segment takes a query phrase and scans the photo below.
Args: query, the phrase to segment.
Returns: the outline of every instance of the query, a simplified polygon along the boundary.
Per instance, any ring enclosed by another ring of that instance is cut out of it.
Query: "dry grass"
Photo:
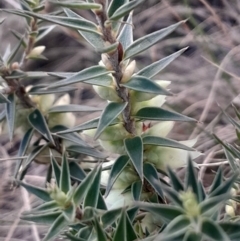
[[[168,38],[137,57],[139,68],[159,59],[185,46],[189,46],[188,50],[161,73],[156,79],[167,79],[172,81],[171,89],[176,95],[168,99],[168,107],[187,115],[195,118],[201,122],[196,127],[186,123],[178,123],[170,135],[179,140],[198,137],[197,149],[205,153],[204,157],[198,161],[205,163],[220,162],[225,160],[221,146],[217,145],[211,136],[212,131],[221,139],[231,143],[237,141],[234,129],[222,115],[219,105],[229,113],[233,113],[230,107],[232,102],[240,104],[238,93],[240,93],[240,13],[240,2],[236,0],[219,0],[215,1],[199,0],[163,1],[152,0],[145,3],[151,7],[144,6],[136,10],[134,23],[136,38],[180,20],[188,18],[188,22]],[[11,161],[0,161],[0,171],[2,184],[0,188],[0,240],[10,241],[21,240],[38,241],[40,236],[44,231],[44,227],[24,224],[19,219],[19,215],[23,210],[27,210],[38,201],[21,189],[11,190],[10,181],[15,160]],[[58,71],[77,71],[98,62],[99,56],[85,43],[80,39],[76,40],[75,34],[57,26],[53,32],[40,43],[47,46],[46,56],[50,61],[31,62],[28,67],[30,69]],[[22,19],[7,15],[7,19],[0,30],[0,48],[1,54],[9,42],[14,45],[15,40],[10,33],[10,28],[21,31],[25,31]],[[79,85],[79,90],[72,94],[73,103],[88,104],[94,106],[103,106],[104,102],[97,97],[88,85]],[[8,143],[7,138],[2,136],[0,150],[0,158],[6,158],[15,154],[17,144]],[[43,182],[44,166],[34,166],[27,177],[30,182],[36,181],[40,186]],[[209,177],[212,173],[212,169],[203,167],[200,172],[201,177],[205,178],[206,186],[209,185]],[[90,113],[87,117],[79,115],[78,122],[82,122],[94,116]],[[93,17],[89,13],[87,17]]]

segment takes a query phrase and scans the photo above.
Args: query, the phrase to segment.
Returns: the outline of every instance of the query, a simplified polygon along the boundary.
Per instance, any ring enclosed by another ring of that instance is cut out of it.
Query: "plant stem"
[[[116,90],[118,95],[123,101],[128,103],[125,109],[122,114],[124,122],[124,126],[126,130],[130,133],[134,135],[135,133],[135,123],[133,119],[131,117],[131,108],[130,103],[129,92],[127,88],[123,87],[120,85],[122,77],[123,76],[121,63],[123,56],[123,51],[121,43],[119,43],[118,48],[112,52],[108,53],[109,59],[110,62],[113,70],[114,70],[113,77],[115,78]],[[108,42],[111,44],[117,43],[117,41],[115,37],[114,37],[112,33],[112,29],[111,25],[108,21],[105,4],[101,1],[102,7],[103,5],[102,9],[103,10],[95,11],[96,17],[103,34],[103,37],[104,41]]]

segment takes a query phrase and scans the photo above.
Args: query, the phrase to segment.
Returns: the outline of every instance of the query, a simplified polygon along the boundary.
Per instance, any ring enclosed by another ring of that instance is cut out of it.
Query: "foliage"
[[[2,133],[8,132],[10,141],[17,132],[23,137],[18,152],[18,160],[14,174],[15,182],[41,199],[43,203],[30,211],[22,213],[21,219],[28,221],[47,224],[49,228],[43,240],[50,240],[62,234],[69,240],[129,241],[138,240],[239,240],[239,223],[222,215],[222,209],[229,200],[237,200],[238,196],[232,194],[232,189],[238,180],[238,171],[234,158],[239,158],[239,151],[228,145],[224,145],[234,172],[230,178],[223,180],[221,167],[217,172],[210,190],[207,192],[197,177],[192,160],[202,154],[192,148],[196,140],[183,141],[179,142],[166,137],[171,130],[176,120],[196,123],[196,120],[168,109],[162,108],[166,97],[173,95],[167,88],[171,81],[153,79],[159,72],[184,52],[186,47],[137,71],[134,57],[156,44],[179,27],[186,21],[179,22],[133,41],[132,21],[134,9],[144,2],[140,0],[113,0],[108,4],[107,0],[83,1],[48,1],[61,8],[60,12],[44,13],[45,1],[37,0],[20,0],[22,9],[5,9],[6,13],[19,15],[25,19],[28,31],[24,36],[14,33],[19,42],[13,49],[7,48],[5,53],[0,57],[1,103],[6,106],[1,114]],[[102,56],[99,65],[89,67],[76,73],[50,72],[29,72],[24,69],[29,59],[43,59],[45,46],[37,46],[37,42],[53,29],[53,25],[42,26],[43,22],[59,25],[73,30],[87,41]],[[70,97],[67,93],[77,88],[71,86],[82,82],[92,85],[97,94],[107,102],[103,110],[90,106],[76,105],[70,104]],[[23,180],[33,161],[49,165],[49,171],[45,190],[27,183]],[[74,112],[93,112],[102,111],[101,115],[97,118],[76,126]],[[35,78],[44,79],[51,75],[58,79],[54,83],[25,86],[24,80]],[[97,19],[97,23],[88,20],[76,13],[72,9],[91,10]],[[179,179],[173,169],[186,166],[186,179],[184,185]],[[93,147],[87,140],[86,136],[92,137],[100,143],[99,148]],[[20,49],[24,49],[21,60],[16,62]],[[58,93],[65,93],[59,99],[55,98]],[[238,129],[239,124],[230,119]]]

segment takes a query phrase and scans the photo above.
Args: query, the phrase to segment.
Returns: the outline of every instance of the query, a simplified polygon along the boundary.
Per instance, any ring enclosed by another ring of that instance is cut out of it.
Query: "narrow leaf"
[[[140,38],[132,43],[126,50],[124,55],[124,59],[128,59],[133,57],[138,54],[149,48],[158,42],[171,33],[179,26],[186,21],[181,21],[177,23],[162,29]]]
[[[71,187],[70,174],[68,163],[66,155],[66,153],[64,153],[62,157],[62,167],[60,179],[60,190],[64,192],[64,193],[68,193],[68,191],[69,191]]]
[[[141,203],[142,202],[138,203],[138,207],[155,215],[159,216],[164,222],[168,223],[180,215],[182,215],[184,214],[184,210],[178,207],[170,205],[163,204],[159,204]]]
[[[127,2],[129,1],[127,0],[112,0],[109,5],[108,12],[107,10],[108,14],[108,17],[111,17],[117,9],[118,9]]]
[[[89,206],[95,208],[97,206],[99,194],[100,189],[101,173],[102,170],[101,165],[100,165],[97,170],[97,172],[92,182],[93,183],[88,190],[85,197],[84,202],[84,207],[88,207]]]
[[[70,162],[69,164],[69,168],[71,177],[75,178],[74,179],[82,181],[86,176],[85,172],[84,172],[80,166],[80,165],[75,162]]]
[[[19,181],[19,184],[24,187],[27,191],[33,194],[43,200],[47,202],[52,200],[48,192],[44,189],[28,184],[24,182]]]
[[[167,66],[174,60],[182,54],[188,47],[186,47],[164,58],[159,60],[144,68],[140,70],[137,74],[138,75],[143,76],[149,78],[151,78],[155,76],[156,75]]]
[[[113,241],[119,241],[119,237],[121,237],[121,240],[124,241],[128,241],[126,235],[127,235],[126,226],[126,215],[124,210],[122,210],[122,211],[119,222],[118,221],[118,225],[115,232],[113,239]]]
[[[139,175],[140,179],[143,180],[143,145],[141,137],[137,136],[133,138],[131,138],[125,139],[124,142],[125,148],[130,158],[130,159],[136,170]]]
[[[100,33],[93,32],[89,32],[78,30],[78,33],[89,43],[96,49],[103,49],[105,47],[105,43],[101,35],[98,34]],[[64,9],[64,11],[68,17],[78,18],[82,20],[84,20],[84,18],[83,18],[74,12],[68,9]]]
[[[129,89],[141,92],[157,94],[158,95],[164,95],[171,96],[172,94],[166,90],[156,83],[145,77],[135,75],[126,83],[121,85]]]
[[[91,79],[96,78],[100,76],[109,74],[109,71],[104,68],[104,67],[97,65],[85,69],[73,75],[68,78],[61,81],[59,81],[48,86],[48,88],[58,87],[65,86],[69,86],[70,84],[74,84],[76,83],[85,81]]]
[[[60,186],[60,182],[61,178],[60,180],[61,174],[61,169],[57,162],[56,161],[52,154],[50,154],[51,158],[51,166],[52,164],[53,171],[57,185],[59,188]]]
[[[186,183],[185,187],[186,191],[190,188],[195,194],[197,198],[197,201],[200,202],[201,202],[199,194],[199,188],[198,183],[197,176],[194,169],[194,166],[193,166],[191,158],[189,156],[188,163],[186,173]]]
[[[54,141],[51,134],[49,130],[45,119],[41,112],[37,109],[35,109],[28,117],[29,122],[34,129],[35,129],[42,135],[52,143],[54,144]]]
[[[105,198],[108,195],[113,185],[126,166],[129,160],[129,157],[124,155],[119,157],[118,158],[114,163],[112,167],[110,172],[109,177],[107,184],[105,194]]]
[[[34,88],[36,89],[32,88],[28,93],[28,94],[33,95],[43,95],[48,94],[63,93],[77,90],[77,88],[71,87],[63,87],[65,88],[60,88],[48,89]]]
[[[79,105],[70,104],[68,105],[62,105],[51,107],[48,111],[48,113],[57,113],[74,112],[85,112],[100,111],[103,109],[101,108],[93,107],[89,106]]]
[[[17,55],[18,51],[20,48],[22,44],[23,40],[23,37],[16,46],[11,52],[7,58],[6,63],[9,65],[15,57]]]
[[[173,140],[166,138],[155,136],[144,136],[143,139],[143,144],[146,145],[154,145],[168,147],[174,148],[181,149],[189,151],[194,151],[195,149],[189,147],[174,140]]]
[[[211,193],[222,184],[223,180],[223,171],[221,165],[218,169],[218,170],[215,176],[210,189],[209,193]]]
[[[80,205],[81,202],[89,189],[92,184],[94,178],[97,172],[97,167],[95,167],[86,177],[80,184],[76,189],[74,194],[73,196],[73,200],[76,206]]]
[[[214,240],[219,241],[230,241],[230,240],[226,234],[218,224],[209,219],[203,219],[202,221],[201,232],[208,237]]]
[[[126,102],[124,103],[110,102],[106,107],[103,112],[100,118],[96,132],[94,137],[96,140],[105,129],[107,127],[121,114],[127,105],[128,103]]]
[[[22,219],[24,220],[33,222],[38,223],[51,224],[60,216],[61,212],[59,211],[57,211],[45,213],[40,214],[26,215],[22,215],[21,218]]]
[[[19,147],[17,156],[19,157],[24,156],[26,152],[29,145],[31,139],[33,135],[34,131],[31,127],[24,135],[22,141],[21,139],[20,147]],[[15,179],[16,178],[19,170],[22,164],[23,160],[24,159],[19,159],[17,164],[16,167],[14,174]]]
[[[96,3],[87,3],[83,1],[74,1],[76,2],[72,1],[71,2],[67,1],[60,1],[62,2],[50,0],[49,2],[59,6],[64,7],[71,9],[81,9],[86,10],[97,9],[97,10],[101,9],[101,5]]]
[[[142,119],[154,120],[167,121],[189,121],[196,122],[196,120],[192,118],[188,117],[178,113],[162,109],[163,108],[153,107],[147,107],[140,109],[135,115],[135,117]]]
[[[55,221],[52,225],[48,231],[48,232],[44,238],[43,241],[47,241],[52,239],[58,235],[59,233],[63,232],[64,228],[68,225],[68,221],[65,218],[63,214],[61,214]]]
[[[117,219],[121,213],[122,209],[123,208],[119,208],[115,209],[112,209],[105,212],[102,217],[101,220],[104,226],[104,228],[105,228],[115,222],[116,222]]]
[[[96,25],[92,22],[85,19],[81,19],[72,17],[59,16],[55,16],[46,14],[37,14],[29,11],[11,10],[7,10],[7,12],[10,12],[15,14],[22,15],[22,14],[37,18],[50,22],[66,27],[72,28],[78,30],[84,31],[98,33],[100,36],[100,33],[99,33]]]
[[[5,108],[7,120],[9,134],[9,138],[11,142],[12,140],[14,131],[15,117],[16,109],[16,104],[15,95],[13,94],[9,94],[7,100],[8,98],[8,102],[5,104]]]
[[[7,103],[11,104],[10,103],[10,102],[8,98],[1,93],[0,94],[0,104]]]
[[[94,225],[96,233],[97,239],[99,241],[108,241],[108,240],[104,231],[99,222],[97,218],[95,216],[94,223],[96,225]]]
[[[161,198],[164,199],[164,195],[162,190],[158,176],[158,174],[155,168],[152,164],[148,163],[144,163],[143,167],[143,171],[144,177],[154,189]]]
[[[133,0],[133,1],[125,3],[125,4],[120,7],[111,15],[109,19],[112,20],[116,20],[114,21],[121,19],[119,18],[123,17],[129,13],[144,1],[145,0]]]
[[[85,147],[77,145],[72,145],[68,147],[67,146],[67,151],[72,152],[83,154],[84,154],[95,157],[101,159],[105,159],[107,156],[105,154],[98,151],[93,148],[84,146]]]
[[[128,17],[128,18],[123,27],[117,39],[118,39],[118,40],[122,45],[124,50],[128,48],[133,42],[133,29],[132,16],[132,12],[131,12]]]
[[[131,186],[131,191],[133,198],[135,201],[139,201],[140,199],[141,194],[142,190],[142,182],[140,181],[136,181],[138,182],[134,182]]]

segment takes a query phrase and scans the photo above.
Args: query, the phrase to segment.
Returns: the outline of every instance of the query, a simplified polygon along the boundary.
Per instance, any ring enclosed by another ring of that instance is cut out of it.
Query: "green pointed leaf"
[[[103,109],[101,108],[93,107],[89,106],[79,105],[70,104],[68,105],[62,105],[51,107],[48,111],[48,113],[57,113],[74,112],[85,112],[100,111]]]
[[[88,240],[92,232],[93,228],[94,227],[90,227],[88,226],[80,229],[78,233],[80,233],[78,235],[79,237],[84,239],[84,241]]]
[[[140,70],[137,74],[138,75],[143,76],[149,78],[151,78],[155,76],[156,75],[167,66],[174,60],[182,54],[188,47],[186,47],[164,58],[159,60],[144,68]]]
[[[124,5],[121,5],[121,7],[117,8],[115,12],[113,13],[110,12],[111,16],[109,16],[110,21],[111,20],[116,20],[114,21],[118,20],[123,17],[129,13],[144,1],[145,0],[133,0],[133,1],[125,3]]]
[[[98,34],[100,33],[92,32],[87,32],[78,30],[78,33],[90,44],[96,49],[104,49],[106,47],[105,44],[105,43],[101,35]],[[84,18],[83,18],[74,12],[68,9],[64,9],[64,11],[68,17],[78,18],[82,20],[84,20]]]
[[[33,135],[34,131],[31,127],[24,135],[22,141],[21,139],[20,147],[19,147],[17,156],[19,157],[24,156],[26,152],[30,142]],[[23,161],[23,159],[19,159],[15,169],[14,176],[16,178]]]
[[[146,145],[154,145],[168,147],[174,148],[181,149],[189,151],[194,151],[196,150],[192,148],[178,142],[177,141],[166,138],[155,136],[144,136],[143,139],[143,144]]]
[[[38,34],[36,39],[35,42],[36,43],[45,37],[48,33],[52,32],[52,30],[57,26],[53,25],[49,25],[51,26],[45,26],[38,28]]]
[[[68,221],[65,218],[63,214],[61,214],[55,221],[52,225],[48,231],[48,232],[44,238],[43,241],[47,241],[52,239],[58,235],[59,233],[63,232],[64,228],[68,225]]]
[[[199,205],[202,214],[207,214],[205,213],[210,212],[211,215],[214,212],[219,210],[224,204],[227,200],[231,198],[231,195],[228,193],[220,195],[213,197],[211,197],[206,199],[202,202]]]
[[[129,160],[129,157],[124,155],[119,157],[118,158],[114,163],[112,167],[110,172],[109,177],[107,184],[105,194],[105,198],[108,195],[113,185],[126,166]]]
[[[137,239],[137,237],[134,231],[134,229],[127,215],[125,210],[122,210],[122,211],[118,225],[115,232],[113,239],[113,241],[119,241],[119,237],[121,237],[121,240],[124,241],[133,241]]]
[[[215,176],[209,192],[210,193],[211,193],[222,184],[223,180],[223,173],[221,165],[218,169],[218,170]]]
[[[11,30],[11,32],[17,40],[21,41],[22,39],[22,45],[25,49],[27,46],[27,45],[26,41],[25,41],[23,36],[21,36],[23,35],[18,32],[14,30]]]
[[[184,214],[184,210],[178,207],[170,205],[163,204],[159,204],[141,203],[142,202],[138,203],[138,207],[155,215],[161,218],[164,222],[168,223],[180,215],[182,215]]]
[[[84,179],[86,176],[85,172],[84,172],[80,166],[80,165],[75,162],[70,162],[69,164],[69,168],[71,177],[72,177],[77,180],[79,181],[80,179],[80,181],[84,180]]]
[[[96,208],[102,210],[107,210],[108,209],[102,194],[100,193],[102,192],[99,192],[98,201]]]
[[[162,109],[163,108],[153,107],[147,107],[140,109],[135,115],[135,117],[142,119],[152,120],[167,121],[189,121],[196,122],[196,120],[192,118],[188,117],[178,113]]]
[[[92,184],[88,190],[85,197],[84,202],[84,207],[93,207],[95,208],[97,206],[99,194],[100,189],[101,173],[102,170],[101,165],[100,165],[97,170],[97,172],[92,182],[94,185]]]
[[[126,107],[128,103],[126,102],[124,103],[110,102],[106,107],[103,112],[100,118],[96,132],[94,137],[96,140],[105,129],[107,127],[121,114]]]
[[[125,148],[130,159],[135,168],[135,169],[139,175],[140,179],[143,180],[143,145],[141,137],[137,136],[133,138],[131,138],[125,139],[124,142]]]
[[[104,231],[99,222],[97,218],[95,216],[94,221],[94,225],[95,223],[94,227],[96,232],[96,236],[98,241],[108,241],[108,240]]]
[[[237,170],[238,168],[236,163],[236,159],[234,157],[231,153],[232,152],[230,152],[223,146],[224,151],[227,159],[229,162],[230,167],[231,165],[232,170]]]
[[[108,17],[111,17],[117,9],[118,9],[123,5],[129,1],[127,0],[112,0],[109,5],[108,12],[107,10],[108,14]]]
[[[10,75],[6,76],[5,79],[20,79],[25,77],[26,75],[23,71],[19,70],[16,70],[12,71]]]
[[[80,184],[76,189],[74,194],[73,196],[73,200],[76,206],[80,205],[80,204],[87,192],[91,186],[95,177],[96,174],[98,170],[96,166],[86,177]]]
[[[42,135],[52,143],[54,144],[54,141],[51,134],[49,130],[45,119],[41,112],[37,109],[35,109],[28,117],[29,122],[34,129],[35,129]]]
[[[57,88],[51,89],[47,89],[35,88],[37,89],[32,88],[28,93],[28,94],[33,95],[43,95],[48,94],[63,93],[77,90],[77,88],[71,87],[66,87],[62,88]],[[37,77],[32,77],[35,78]]]
[[[210,238],[217,241],[230,241],[230,240],[226,234],[220,226],[216,223],[209,219],[203,219],[202,221],[201,232],[209,238]]]
[[[64,192],[64,193],[68,193],[69,189],[70,191],[71,186],[70,173],[67,159],[66,154],[67,153],[64,153],[62,159],[62,167],[60,179],[60,190]]]
[[[209,197],[212,197],[224,194],[229,192],[231,188],[233,185],[233,184],[236,180],[238,176],[238,173],[236,173],[224,182],[212,192],[209,195]]]
[[[97,66],[93,66],[85,69],[73,75],[68,78],[61,81],[59,81],[48,86],[48,88],[58,87],[65,86],[69,86],[70,84],[74,84],[76,83],[85,81],[91,79],[96,78],[100,76],[109,74],[110,72],[103,67],[98,65]]]
[[[8,98],[1,93],[0,94],[0,104],[6,103],[10,104],[11,103]]]
[[[141,181],[138,181],[134,182],[131,186],[131,191],[133,198],[135,201],[139,201],[140,199],[141,194],[142,190],[142,183]]]
[[[158,174],[155,168],[152,164],[148,163],[144,163],[143,167],[143,171],[144,177],[154,189],[161,198],[164,199],[164,195],[162,190],[158,176]]]
[[[135,218],[138,213],[139,208],[137,206],[135,207],[131,207],[127,209],[127,214],[130,221],[133,222]]]
[[[88,146],[88,144],[82,140],[82,139],[79,134],[75,133],[68,133],[64,134],[56,134],[56,136],[60,137],[62,139],[68,140],[78,145],[84,146]]]
[[[116,222],[117,219],[121,213],[122,209],[123,208],[119,208],[115,209],[112,209],[105,212],[102,217],[101,220],[103,224],[104,228],[105,228],[115,222]]]
[[[179,240],[176,238],[180,235],[184,234],[189,227],[191,223],[191,222],[188,217],[184,215],[180,215],[170,222],[167,226],[159,236],[157,236],[156,240],[166,241],[173,240]]]
[[[22,215],[21,218],[22,219],[24,220],[33,222],[38,223],[51,224],[61,215],[61,211],[53,211],[55,212],[50,212],[41,214],[29,215]]]
[[[219,225],[229,237],[231,239],[229,240],[236,241],[240,239],[240,224],[235,222],[230,222],[222,221],[224,222],[220,222]]]
[[[199,188],[198,183],[197,176],[195,172],[193,164],[191,159],[189,156],[188,163],[186,173],[186,182],[185,189],[186,191],[190,188],[195,194],[198,202],[201,202],[199,194]]]
[[[71,9],[78,9],[89,10],[94,9],[98,10],[102,8],[103,7],[99,4],[95,3],[87,3],[83,1],[60,1],[62,2],[57,1],[49,0],[49,2],[59,6],[64,7]]]
[[[37,187],[31,185],[20,181],[18,183],[22,186],[29,192],[33,194],[43,200],[47,202],[52,200],[48,192],[44,189]]]
[[[23,37],[16,46],[11,52],[8,56],[6,61],[7,65],[9,65],[15,57],[17,55],[18,51],[20,48],[22,44],[23,40]]]
[[[60,181],[61,173],[61,169],[57,162],[53,156],[54,155],[50,154],[51,158],[51,166],[52,164],[53,171],[58,188],[59,186],[60,188]]]
[[[129,89],[141,92],[157,94],[158,95],[164,95],[171,96],[172,94],[166,90],[156,83],[147,78],[141,76],[135,75],[126,83],[121,85]]]
[[[104,75],[94,78],[84,81],[84,83],[92,85],[102,86],[104,87],[108,87],[112,85],[113,83],[113,79],[111,75]]]
[[[64,134],[65,133],[76,132],[84,130],[93,129],[97,128],[97,127],[99,123],[99,118],[95,118],[97,119],[93,119],[77,126],[71,129],[68,129],[64,131],[59,131],[58,133]]]
[[[180,207],[182,207],[183,206],[182,201],[179,196],[179,193],[171,187],[171,188],[165,185],[162,185],[162,188],[166,194],[167,197],[175,204]]]
[[[8,9],[8,13],[9,12],[20,15],[24,14],[25,15],[37,18],[60,25],[66,27],[72,28],[78,30],[89,32],[92,32],[100,34],[98,31],[97,26],[92,22],[85,19],[81,19],[73,17],[57,16],[50,15],[46,14],[37,14],[29,11],[11,10],[9,11]]]
[[[26,211],[22,213],[22,215],[31,214],[38,214],[36,213],[40,214],[44,212],[48,212],[48,213],[53,211],[59,209],[59,207],[55,200],[51,200],[53,201],[46,202],[29,211]]]
[[[154,32],[150,34],[138,39],[131,44],[126,50],[124,55],[124,59],[128,59],[133,57],[138,54],[149,48],[158,42],[171,33],[179,26],[186,21],[181,21],[177,23],[162,29]]]
[[[128,17],[128,18],[121,31],[117,39],[118,39],[118,40],[122,45],[124,50],[128,48],[133,42],[133,31],[132,14],[133,16],[132,12],[131,12]]]
[[[95,157],[101,159],[105,159],[107,156],[105,154],[98,151],[93,148],[84,146],[85,147],[77,145],[72,145],[68,147],[67,146],[67,151],[69,151],[77,153],[84,154]]]
[[[15,121],[15,117],[16,109],[15,111],[16,105],[15,95],[13,94],[9,94],[7,98],[8,98],[8,102],[5,105],[5,109],[7,120],[9,136],[10,141],[12,141],[14,130]]]

